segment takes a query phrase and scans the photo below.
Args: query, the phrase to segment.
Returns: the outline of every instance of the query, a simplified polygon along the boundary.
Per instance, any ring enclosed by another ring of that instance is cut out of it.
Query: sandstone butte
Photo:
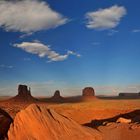
[[[10,101],[21,102],[35,102],[38,100],[31,95],[31,91],[29,87],[29,90],[28,87],[25,85],[19,85],[18,88],[18,94],[14,97],[10,99]]]
[[[91,96],[89,97],[94,96],[95,96],[95,90],[91,87],[87,87],[83,89],[83,92],[82,96]]]
[[[49,109],[45,106],[41,105],[42,106],[35,105],[37,104],[32,104],[24,110],[20,111],[16,116],[13,123],[12,123],[8,132],[8,139],[11,140],[101,140],[101,137],[98,131],[94,129],[86,127],[87,126],[82,126],[77,123],[71,119],[67,117],[57,113],[51,109]]]
[[[95,95],[95,91],[94,88],[90,87],[85,87],[82,91],[82,99],[84,100],[88,100],[97,99]]]
[[[54,94],[50,99],[50,101],[56,102],[60,102],[63,101],[64,98],[60,95],[60,91],[58,90],[56,90]]]

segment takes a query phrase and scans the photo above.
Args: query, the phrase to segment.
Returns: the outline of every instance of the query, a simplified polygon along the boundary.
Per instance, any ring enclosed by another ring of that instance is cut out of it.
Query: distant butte
[[[92,99],[96,99],[95,92],[94,88],[91,87],[87,87],[83,89],[82,94],[82,99],[85,100],[85,99],[88,100]]]
[[[17,95],[11,99],[10,100],[21,102],[33,102],[38,100],[32,96],[31,93],[31,89],[30,88],[28,89],[29,88],[25,85],[19,85],[18,88],[18,95]]]
[[[87,87],[83,89],[83,94],[81,95],[85,97],[90,96],[95,96],[95,90],[91,87]]]
[[[50,99],[51,101],[56,102],[62,102],[63,98],[61,95],[59,90],[56,90],[54,94]]]

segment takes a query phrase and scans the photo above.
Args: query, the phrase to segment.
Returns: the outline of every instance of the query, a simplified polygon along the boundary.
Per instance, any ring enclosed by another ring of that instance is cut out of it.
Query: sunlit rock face
[[[99,138],[101,138],[99,133],[97,130],[85,127],[80,125],[71,119],[67,117],[57,113],[51,109],[48,109],[45,105],[41,105],[39,106],[35,104],[32,104],[24,110],[20,111],[16,116],[13,123],[10,127],[9,131],[8,132],[8,139],[11,140],[79,140],[77,139],[82,140],[102,140]]]

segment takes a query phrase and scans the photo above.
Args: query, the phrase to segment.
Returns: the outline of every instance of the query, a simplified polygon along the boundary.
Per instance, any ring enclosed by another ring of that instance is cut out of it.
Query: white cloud
[[[1,64],[0,67],[1,68],[11,69],[15,67],[11,65],[7,65]]]
[[[113,6],[108,8],[102,9],[100,9],[96,11],[86,13],[86,18],[88,21],[86,27],[92,29],[97,29],[101,30],[108,29],[116,27],[119,23],[121,19],[127,12],[125,8],[126,7],[115,5]]]
[[[29,36],[33,35],[33,33],[31,32],[27,32],[29,33],[22,34],[20,37],[20,39],[22,39]]]
[[[78,57],[81,57],[81,55],[74,52],[75,51],[70,51],[70,50],[66,53],[69,55],[74,55]]]
[[[24,61],[31,61],[31,58],[23,58]]]
[[[98,42],[93,42],[92,45],[97,46],[98,46],[102,43]]]
[[[71,55],[74,55],[78,57],[80,57],[80,54],[78,54],[72,51],[67,51],[67,53],[63,55],[60,54],[52,50],[49,45],[42,44],[41,42],[37,41],[33,42],[23,42],[20,44],[14,44],[14,48],[15,47],[22,49],[27,52],[29,53],[38,55],[39,57],[43,57],[47,56],[49,60],[48,62],[57,61],[62,61],[68,58],[70,54]]]
[[[51,9],[49,5],[45,2],[36,0],[24,0],[20,1],[0,1],[0,26],[4,28],[8,31],[16,31],[25,32],[25,33],[38,31],[43,29],[47,29],[54,28],[61,25],[65,24],[68,20],[68,19],[64,17],[59,13]]]
[[[111,36],[112,36],[120,31],[116,30],[109,30],[108,34],[106,35]]]
[[[134,33],[139,33],[140,31],[140,29],[135,29],[131,31]]]

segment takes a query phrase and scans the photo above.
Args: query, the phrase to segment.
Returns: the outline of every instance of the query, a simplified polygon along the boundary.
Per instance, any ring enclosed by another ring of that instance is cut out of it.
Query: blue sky
[[[125,0],[99,1],[97,0],[88,0],[84,1],[80,0],[63,0],[59,1],[53,0],[39,0],[7,1],[2,0],[0,3],[0,78],[0,95],[16,95],[16,88],[19,83],[30,85],[34,95],[51,95],[57,89],[61,90],[63,95],[74,95],[81,94],[81,90],[86,86],[93,86],[98,94],[103,94],[110,95],[125,91],[132,92],[136,92],[140,91],[140,54],[140,18],[139,20],[140,7],[139,9],[140,1],[136,0],[131,1]]]

